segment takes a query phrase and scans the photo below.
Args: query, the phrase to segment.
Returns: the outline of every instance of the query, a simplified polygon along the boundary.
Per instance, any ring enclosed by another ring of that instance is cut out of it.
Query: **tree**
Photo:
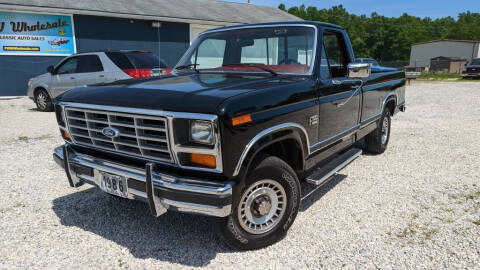
[[[405,13],[401,16],[397,18],[385,17],[373,12],[370,16],[350,14],[342,5],[334,6],[328,9],[318,9],[315,7],[306,7],[303,5],[296,7],[292,7],[287,10],[284,4],[280,4],[279,9],[289,12],[289,13],[305,20],[321,21],[341,25],[348,31],[356,57],[369,57],[374,58],[380,61],[388,61],[409,60],[411,45],[414,43],[438,39],[455,39],[480,40],[480,13],[465,12],[459,14],[457,20],[451,17],[440,18],[433,20],[429,17],[421,18],[409,15]]]

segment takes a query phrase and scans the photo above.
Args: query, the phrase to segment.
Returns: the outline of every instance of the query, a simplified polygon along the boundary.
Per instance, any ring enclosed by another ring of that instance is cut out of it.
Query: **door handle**
[[[104,75],[99,75],[99,77],[103,78],[104,77],[106,76]]]
[[[333,80],[331,81],[333,85],[341,85],[343,82],[344,81],[338,80]]]
[[[70,77],[71,80],[72,78],[72,80],[76,78],[74,77]]]

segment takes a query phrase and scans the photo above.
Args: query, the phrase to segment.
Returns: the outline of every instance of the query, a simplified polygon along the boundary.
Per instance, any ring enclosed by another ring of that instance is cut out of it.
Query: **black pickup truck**
[[[160,78],[124,81],[73,89],[55,99],[56,116],[65,144],[54,151],[54,160],[65,169],[70,185],[76,187],[84,183],[91,183],[113,196],[147,201],[152,215],[157,216],[169,210],[212,216],[214,227],[228,244],[239,249],[253,249],[267,246],[279,240],[287,231],[295,219],[301,199],[300,184],[321,185],[364,151],[379,154],[384,152],[389,141],[391,118],[396,112],[405,110],[405,74],[398,71],[372,73],[369,64],[356,63],[348,35],[342,27],[326,23],[302,21],[234,26],[210,30],[201,34],[181,59],[171,74]]]

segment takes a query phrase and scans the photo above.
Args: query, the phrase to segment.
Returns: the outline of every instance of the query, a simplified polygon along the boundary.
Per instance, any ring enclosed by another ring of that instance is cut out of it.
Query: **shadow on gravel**
[[[341,174],[336,174],[326,183],[324,185],[318,186],[306,183],[302,183],[302,193],[301,203],[299,209],[302,212],[308,210],[308,208],[321,198],[328,192],[332,189],[339,183],[344,180],[348,176]]]
[[[147,203],[112,197],[100,191],[96,188],[89,189],[58,198],[53,201],[53,210],[60,219],[62,224],[66,226],[74,226],[98,235],[128,249],[133,256],[144,259],[148,258],[191,266],[206,266],[215,258],[217,253],[236,252],[224,244],[222,240],[217,237],[211,225],[209,218],[200,216],[169,212],[157,218],[150,216]]]

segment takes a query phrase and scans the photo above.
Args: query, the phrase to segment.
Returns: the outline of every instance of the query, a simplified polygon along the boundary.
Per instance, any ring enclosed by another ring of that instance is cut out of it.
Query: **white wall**
[[[208,25],[196,24],[190,24],[190,44],[194,43],[193,42],[198,36],[201,32],[214,28],[223,27],[221,26]]]
[[[410,66],[424,67],[430,64],[430,59],[436,57],[440,56],[451,57],[458,57],[469,61],[473,58],[479,58],[480,56],[479,47],[480,43],[467,42],[445,41],[436,42],[413,45],[411,51],[410,62]]]

